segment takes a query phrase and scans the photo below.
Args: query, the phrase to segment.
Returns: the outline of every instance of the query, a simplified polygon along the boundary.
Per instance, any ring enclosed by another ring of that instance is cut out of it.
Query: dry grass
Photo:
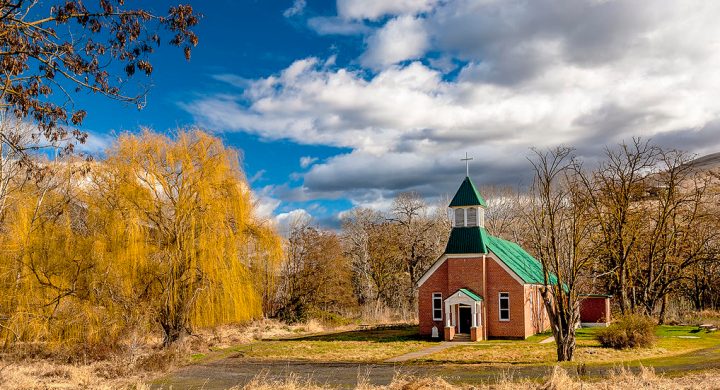
[[[572,377],[563,369],[556,366],[542,382],[535,382],[527,380],[515,381],[508,377],[502,377],[496,384],[460,385],[452,384],[439,377],[416,377],[400,375],[396,376],[390,384],[377,386],[369,384],[367,380],[362,380],[355,390],[463,390],[467,389],[482,390],[599,390],[620,390],[631,389],[635,390],[706,389],[720,389],[720,371],[713,371],[670,378],[658,375],[650,368],[641,367],[639,373],[634,373],[627,369],[619,368],[613,371],[609,376],[598,381],[585,381]],[[292,376],[282,380],[270,380],[264,374],[255,378],[245,386],[232,388],[240,390],[297,390],[304,389],[319,390],[332,389],[332,387],[318,384],[308,379]]]
[[[294,360],[331,362],[335,361],[350,362],[380,362],[387,359],[432,346],[437,343],[419,339],[416,326],[408,325],[402,325],[379,329],[355,330],[310,336],[289,340],[266,341],[236,346],[224,351],[233,353],[234,357],[242,357],[257,360]]]
[[[143,383],[149,379],[149,373],[141,371],[133,371],[120,365],[109,362],[100,362],[84,365],[75,365],[38,361],[36,362],[25,362],[6,365],[0,373],[0,388],[5,389],[71,389],[80,388],[103,389],[145,389],[149,387]]]
[[[161,339],[151,337],[129,337],[121,351],[115,351],[103,359],[90,359],[82,350],[80,355],[71,356],[66,350],[61,353],[44,348],[41,344],[18,345],[0,356],[0,389],[72,389],[79,388],[102,389],[146,389],[145,383],[175,368],[188,364],[196,356],[201,356],[215,348],[248,344],[261,339],[319,333],[328,330],[315,321],[291,326],[272,320],[254,321],[246,325],[224,326],[213,329],[200,330],[177,345],[168,349],[160,349]]]
[[[336,327],[330,328],[322,325],[321,323],[315,320],[310,320],[304,323],[289,325],[276,320],[263,319],[242,326],[234,325],[225,325],[210,329],[205,329],[199,330],[192,336],[186,340],[192,350],[197,351],[204,352],[210,349],[222,349],[234,346],[248,344],[259,340],[272,339],[279,339],[296,336],[315,334],[325,332],[331,330],[336,331],[340,331],[352,328],[354,326]]]
[[[704,310],[699,312],[688,312],[681,316],[680,322],[690,325],[712,324],[716,326],[716,327],[720,327],[720,311],[714,310]]]

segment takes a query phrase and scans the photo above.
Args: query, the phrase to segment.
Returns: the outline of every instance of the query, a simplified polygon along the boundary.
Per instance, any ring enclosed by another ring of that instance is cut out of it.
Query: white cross
[[[469,161],[474,159],[472,157],[468,157],[467,151],[464,158],[459,161],[464,161],[466,164],[466,176],[469,177]]]

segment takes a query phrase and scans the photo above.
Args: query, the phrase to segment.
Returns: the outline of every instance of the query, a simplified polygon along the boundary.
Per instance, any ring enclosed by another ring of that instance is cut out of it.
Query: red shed
[[[587,295],[582,295],[580,303],[580,315],[581,325],[585,327],[594,326],[604,326],[610,323],[611,318],[610,311],[610,295],[594,294],[589,294]]]

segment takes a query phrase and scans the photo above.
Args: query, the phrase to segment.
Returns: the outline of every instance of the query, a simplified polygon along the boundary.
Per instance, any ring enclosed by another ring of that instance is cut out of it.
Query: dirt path
[[[245,384],[257,375],[264,375],[272,379],[280,379],[293,375],[303,378],[312,378],[315,382],[339,388],[353,388],[360,380],[377,385],[388,384],[396,374],[401,373],[419,376],[442,376],[452,383],[483,383],[493,382],[504,375],[519,379],[526,378],[539,380],[550,372],[551,366],[506,366],[498,367],[477,365],[396,364],[387,363],[373,364],[300,362],[296,361],[277,361],[269,362],[255,361],[238,358],[227,358],[217,361],[192,365],[181,369],[154,383],[152,388],[193,389],[225,389],[233,386]],[[708,369],[720,369],[720,346],[672,357],[671,364],[665,364],[662,358],[643,360],[642,364],[653,366],[658,373],[679,374],[689,371]],[[585,367],[585,375],[589,377],[602,377],[615,367],[609,364]],[[576,366],[565,367],[571,375],[576,375]],[[630,368],[637,370],[637,364]]]

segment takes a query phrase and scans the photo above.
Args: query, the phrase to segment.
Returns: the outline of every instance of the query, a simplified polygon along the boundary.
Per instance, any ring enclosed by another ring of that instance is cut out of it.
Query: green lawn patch
[[[658,363],[664,360],[670,361],[675,357],[682,359],[680,355],[695,351],[720,345],[720,332],[698,332],[695,326],[660,326],[656,328],[657,341],[654,347],[633,349],[617,350],[602,347],[595,337],[598,328],[581,328],[576,331],[577,348],[574,362],[590,364],[627,363],[640,364],[646,362],[650,364]],[[525,340],[498,342],[494,340],[452,348],[424,357],[418,361],[430,363],[476,364],[499,365],[524,365],[553,364],[556,359],[555,343],[539,344],[540,341],[552,335],[548,333],[533,336]],[[686,338],[690,336],[698,338]]]

